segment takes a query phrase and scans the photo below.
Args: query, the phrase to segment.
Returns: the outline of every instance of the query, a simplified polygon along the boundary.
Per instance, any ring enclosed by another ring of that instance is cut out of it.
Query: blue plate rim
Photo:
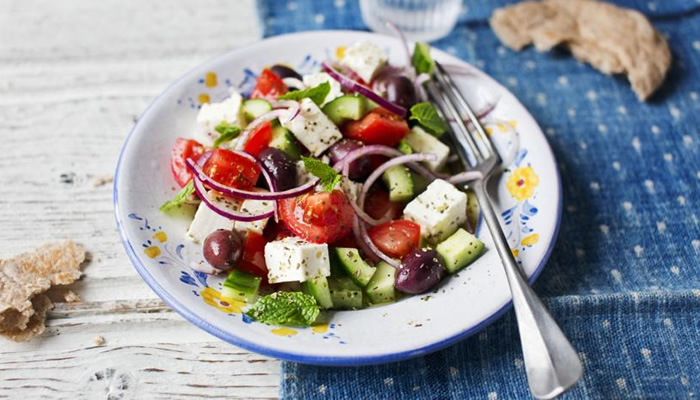
[[[460,341],[486,328],[512,307],[512,300],[478,324],[440,341],[412,350],[374,356],[310,356],[277,350],[259,345],[226,332],[203,320],[174,298],[152,277],[138,257],[123,228],[119,213],[118,186],[121,163],[128,144],[142,119],[165,93],[195,70],[221,57],[256,46],[263,42],[269,43],[293,36],[300,36],[312,34],[335,33],[382,35],[363,31],[341,30],[321,30],[290,33],[261,40],[226,51],[207,60],[193,68],[172,82],[158,95],[150,103],[137,119],[126,138],[119,155],[114,175],[113,192],[113,201],[115,221],[120,238],[128,257],[138,273],[148,285],[166,304],[192,324],[222,340],[249,351],[287,361],[308,364],[334,366],[356,366],[394,362],[416,357],[437,351]],[[551,242],[540,263],[528,279],[530,286],[536,281],[550,257],[558,237],[561,223],[563,202],[562,185],[559,169],[555,162],[554,170],[557,181],[558,198],[556,223]],[[547,142],[547,149],[556,161],[551,146]]]

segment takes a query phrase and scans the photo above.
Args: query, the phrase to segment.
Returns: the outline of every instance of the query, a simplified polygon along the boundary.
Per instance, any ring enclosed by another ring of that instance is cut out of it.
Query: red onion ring
[[[257,192],[244,190],[224,185],[215,181],[205,174],[201,166],[189,159],[185,161],[192,174],[212,189],[230,196],[244,199],[261,200],[280,200],[299,196],[313,190],[316,185],[320,179],[312,180],[295,188],[280,192]],[[203,155],[200,160],[205,156]]]
[[[252,222],[272,217],[275,214],[271,211],[257,215],[242,214],[230,211],[222,208],[209,199],[206,189],[200,179],[194,174],[192,178],[195,191],[202,201],[213,211],[217,214],[234,221],[247,222]]]
[[[244,152],[236,151],[236,153],[245,158],[255,163],[259,167],[268,186],[270,194],[277,191],[276,185],[269,172],[262,162],[261,162],[255,157],[249,154]],[[277,201],[272,199],[273,203],[273,210],[275,222],[278,222],[279,218],[278,212]]]
[[[358,242],[363,244],[366,249],[365,253],[371,257],[373,256],[386,262],[396,269],[400,269],[400,263],[387,255],[377,248],[375,244],[371,241],[364,225],[360,220],[359,217],[355,217],[353,225],[353,232],[355,237]]]
[[[389,157],[394,157],[403,156],[404,154],[392,147],[381,145],[367,145],[349,152],[340,160],[335,163],[333,167],[338,171],[343,171],[345,166],[349,166],[353,161],[360,157],[370,155],[383,155]],[[441,178],[447,178],[450,176],[431,171],[425,167],[415,162],[412,162],[407,165],[416,172],[430,180]]]
[[[349,91],[356,92],[367,97],[382,107],[393,113],[403,117],[406,115],[408,110],[403,107],[388,101],[370,89],[336,71],[327,63],[323,61],[322,65],[322,69]]]

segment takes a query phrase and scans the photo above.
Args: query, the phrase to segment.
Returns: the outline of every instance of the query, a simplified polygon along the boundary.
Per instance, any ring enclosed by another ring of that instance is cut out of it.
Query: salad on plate
[[[439,282],[469,265],[481,255],[484,245],[474,234],[474,224],[467,216],[472,203],[463,185],[480,176],[474,171],[464,172],[442,137],[449,125],[427,99],[424,86],[431,78],[434,66],[428,45],[419,42],[411,53],[406,45],[408,63],[402,67],[389,65],[387,55],[380,47],[366,40],[338,49],[336,59],[322,62],[320,70],[303,76],[283,63],[262,70],[251,93],[244,95],[233,90],[223,102],[203,104],[197,116],[197,129],[191,138],[176,138],[170,158],[171,174],[182,190],[160,208],[167,213],[182,207],[197,207],[185,236],[201,245],[203,260],[191,266],[202,273],[227,275],[222,293],[225,298],[248,303],[247,316],[263,323],[285,325],[311,325],[323,310],[352,310],[394,302],[402,297],[433,291]]]

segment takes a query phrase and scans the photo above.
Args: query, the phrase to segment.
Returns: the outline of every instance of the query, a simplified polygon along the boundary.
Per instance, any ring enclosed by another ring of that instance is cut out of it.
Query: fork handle
[[[579,380],[583,372],[583,367],[577,353],[528,283],[526,278],[516,262],[500,225],[498,217],[491,205],[483,180],[478,180],[471,186],[476,194],[478,203],[504,267],[512,295],[523,352],[523,356],[530,389],[536,399],[551,399],[566,391]]]

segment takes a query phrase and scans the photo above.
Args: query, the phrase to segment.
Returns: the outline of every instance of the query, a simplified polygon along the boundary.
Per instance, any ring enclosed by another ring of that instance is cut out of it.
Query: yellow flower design
[[[144,249],[144,253],[149,257],[151,258],[155,258],[159,256],[161,253],[161,251],[159,247],[155,246],[151,246],[149,247]]]
[[[151,237],[154,239],[162,243],[165,243],[168,239],[167,235],[166,233],[162,231],[158,231]]]
[[[512,196],[520,201],[530,198],[534,193],[535,189],[539,183],[539,178],[535,173],[532,167],[520,167],[514,170],[507,182],[506,186]]]
[[[205,75],[204,82],[206,87],[211,88],[216,87],[218,83],[217,80],[217,74],[214,72],[209,71]]]
[[[531,246],[535,244],[539,241],[539,234],[535,233],[528,236],[522,239],[521,244],[524,246]]]
[[[223,297],[220,292],[210,287],[205,287],[200,293],[201,296],[205,303],[222,311],[228,313],[238,313],[242,312],[242,308],[244,307],[245,303]]]

